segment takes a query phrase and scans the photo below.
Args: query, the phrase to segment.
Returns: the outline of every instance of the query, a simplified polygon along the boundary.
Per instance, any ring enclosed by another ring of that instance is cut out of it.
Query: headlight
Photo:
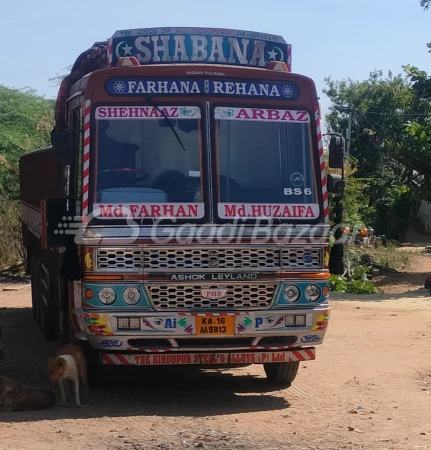
[[[285,287],[284,292],[284,296],[287,301],[292,303],[297,301],[301,295],[300,291],[298,287],[294,285],[289,285]]]
[[[105,287],[101,289],[100,289],[98,293],[98,297],[99,301],[105,305],[110,305],[114,303],[116,299],[116,293],[114,289],[110,287]]]
[[[320,298],[321,294],[321,288],[317,285],[311,284],[309,285],[308,285],[305,291],[305,295],[308,301],[313,302],[317,301]]]
[[[128,287],[123,291],[122,296],[123,300],[126,304],[131,305],[136,305],[141,299],[141,294],[139,290],[135,287]]]

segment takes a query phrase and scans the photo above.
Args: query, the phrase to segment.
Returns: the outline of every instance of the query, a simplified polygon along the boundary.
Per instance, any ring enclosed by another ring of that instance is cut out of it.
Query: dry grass
[[[363,254],[364,253],[370,254],[374,263],[380,266],[392,269],[398,270],[402,270],[407,269],[411,267],[412,261],[417,254],[417,252],[394,246],[389,243],[387,247],[380,245],[375,248],[373,247],[364,248],[361,250]]]
[[[20,207],[18,202],[13,202],[8,200],[0,199],[0,268],[2,268],[19,263],[24,260],[25,254],[25,250],[22,244],[20,214]]]

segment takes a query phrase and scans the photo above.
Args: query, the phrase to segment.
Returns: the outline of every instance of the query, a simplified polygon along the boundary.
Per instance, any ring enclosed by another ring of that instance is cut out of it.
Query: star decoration
[[[277,54],[275,50],[273,49],[272,51],[268,52],[269,56],[269,60],[276,60],[276,58]]]
[[[132,48],[133,47],[128,46],[127,42],[123,48],[124,54],[124,56],[131,55],[133,54],[131,52]]]

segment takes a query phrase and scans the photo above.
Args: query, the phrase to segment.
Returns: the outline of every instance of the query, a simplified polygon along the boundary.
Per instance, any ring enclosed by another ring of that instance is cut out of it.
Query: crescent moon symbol
[[[126,41],[122,41],[118,44],[117,44],[115,52],[116,54],[116,56],[118,59],[122,57],[120,55],[119,53],[119,49],[122,44],[126,43]]]
[[[280,61],[284,61],[284,53],[280,47],[274,47],[274,49],[276,49],[280,52],[281,58],[280,56]]]

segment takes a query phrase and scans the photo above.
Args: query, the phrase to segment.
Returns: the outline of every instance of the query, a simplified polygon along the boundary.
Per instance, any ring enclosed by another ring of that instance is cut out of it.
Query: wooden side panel
[[[21,157],[19,165],[20,187],[20,201],[40,209],[41,205],[42,198],[59,197],[64,195],[61,191],[62,174],[59,167],[55,163],[53,159],[53,150],[51,146],[47,148],[39,150],[26,154]]]

